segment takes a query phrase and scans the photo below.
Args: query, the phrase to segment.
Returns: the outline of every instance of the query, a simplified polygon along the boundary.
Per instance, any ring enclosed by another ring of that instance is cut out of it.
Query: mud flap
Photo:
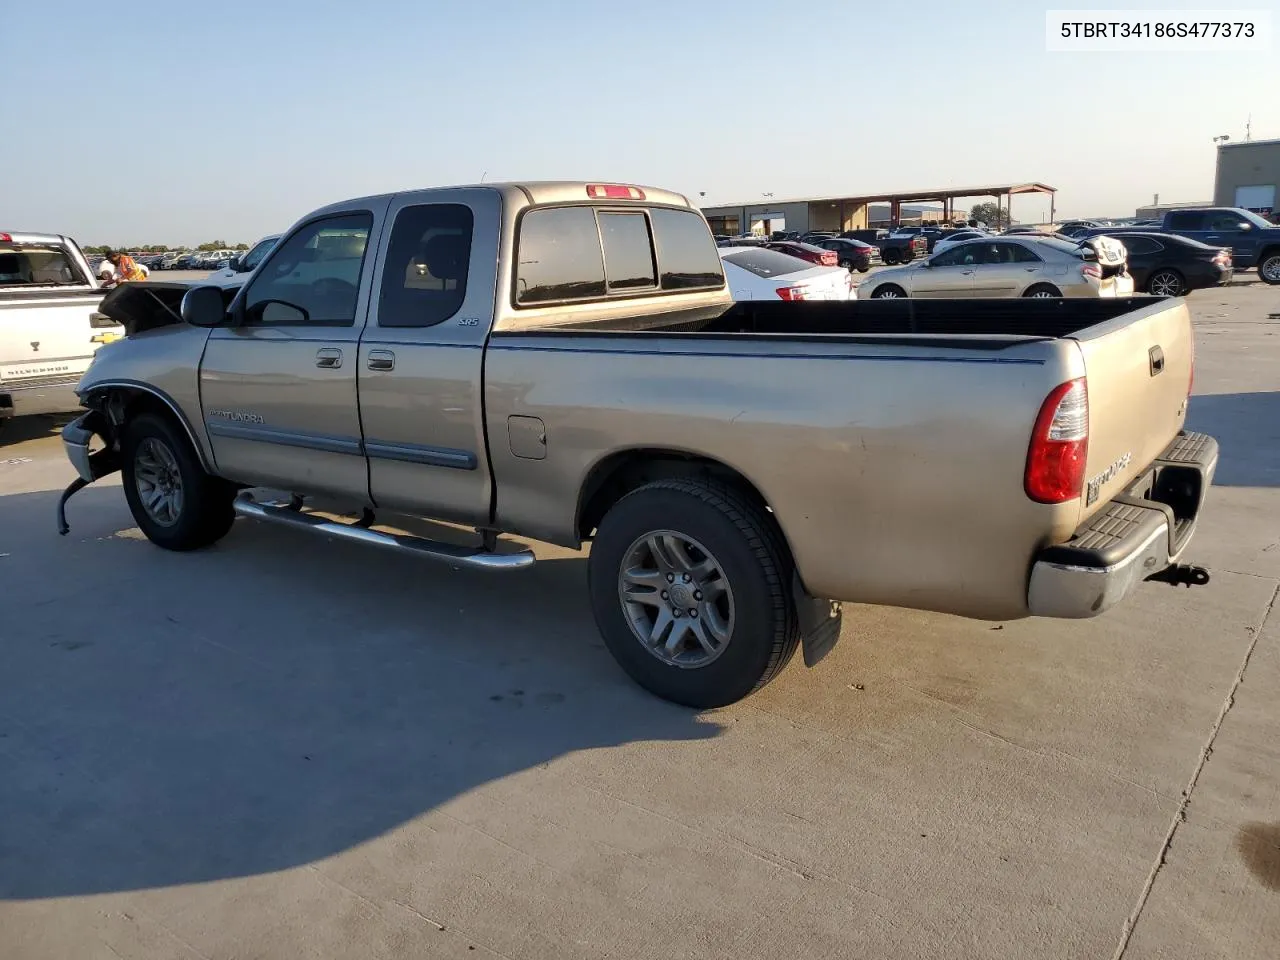
[[[839,638],[842,626],[842,606],[840,602],[808,596],[797,573],[793,577],[793,595],[799,621],[802,639],[803,656],[806,667],[812,667],[819,663],[834,647]]]

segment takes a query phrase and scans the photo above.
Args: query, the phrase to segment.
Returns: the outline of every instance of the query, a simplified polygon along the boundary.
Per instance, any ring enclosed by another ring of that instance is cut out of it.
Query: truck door
[[[1232,262],[1253,265],[1258,257],[1258,244],[1256,232],[1238,212],[1233,210],[1215,210],[1207,213],[1206,229],[1202,235],[1195,238],[1212,246],[1232,247]]]
[[[367,308],[374,257],[369,254],[370,238],[378,235],[388,200],[355,203],[350,210],[330,210],[297,227],[279,243],[232,305],[233,326],[215,329],[208,340],[200,372],[202,411],[218,471],[233,480],[287,489],[330,494],[362,503],[368,502],[367,468],[362,449],[356,388],[359,341]]]
[[[485,343],[493,316],[502,223],[500,194],[490,189],[401,194],[392,201],[375,282],[376,299],[360,346],[358,368],[360,409],[372,501],[380,508],[473,524],[487,523],[491,513],[491,473],[486,451],[482,401],[482,370]]]

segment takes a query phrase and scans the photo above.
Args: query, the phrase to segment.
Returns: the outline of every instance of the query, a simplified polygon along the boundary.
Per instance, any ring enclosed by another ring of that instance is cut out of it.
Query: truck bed
[[[882,344],[885,334],[912,335],[912,342],[923,346],[920,336],[940,338],[929,345],[997,349],[1023,338],[1044,339],[1068,337],[1156,302],[1150,296],[1133,298],[1088,300],[1075,299],[1045,300],[1017,299],[822,301],[791,303],[764,301],[738,302],[727,307],[561,325],[534,331],[524,331],[522,335],[577,334],[681,333],[710,335],[745,334],[798,337],[814,336],[873,337]]]

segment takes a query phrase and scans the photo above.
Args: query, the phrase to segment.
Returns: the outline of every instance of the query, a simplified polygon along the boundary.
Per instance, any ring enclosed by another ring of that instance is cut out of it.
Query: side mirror
[[[183,320],[193,326],[207,328],[217,327],[223,324],[226,314],[223,301],[223,292],[221,288],[213,286],[200,286],[190,288],[183,296],[180,306],[180,314]]]
[[[228,268],[235,272],[239,272],[241,260],[239,256],[235,256],[230,259],[228,263]]]

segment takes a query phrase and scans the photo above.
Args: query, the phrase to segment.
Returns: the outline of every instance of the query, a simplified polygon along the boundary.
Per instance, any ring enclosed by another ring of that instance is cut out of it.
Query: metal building
[[[1277,193],[1280,186],[1280,139],[1219,143],[1218,150],[1214,194],[1214,205],[1247,209],[1269,218],[1274,218],[1280,211],[1277,201]]]

